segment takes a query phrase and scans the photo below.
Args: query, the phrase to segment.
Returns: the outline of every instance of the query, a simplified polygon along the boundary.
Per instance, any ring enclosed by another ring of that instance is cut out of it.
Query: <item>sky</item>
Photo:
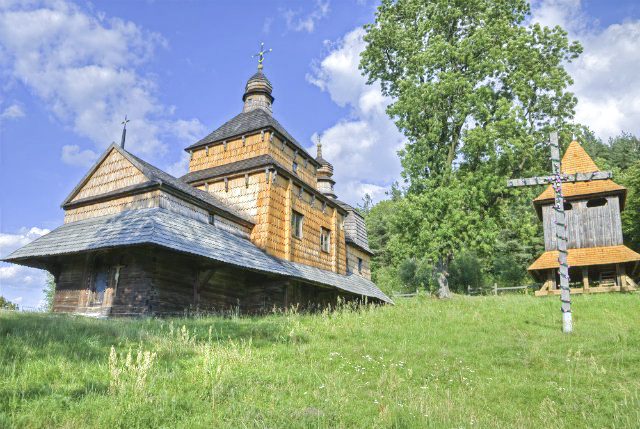
[[[401,165],[396,154],[406,141],[384,111],[391,100],[383,96],[377,84],[368,85],[358,69],[359,54],[364,48],[363,25],[374,21],[377,0],[170,1],[166,0],[53,1],[0,0],[0,258],[62,224],[63,212],[59,206],[109,144],[120,141],[123,117],[128,115],[127,150],[177,177],[187,172],[187,155],[183,149],[208,134],[241,111],[244,87],[248,78],[256,71],[257,61],[251,56],[258,51],[260,41],[273,50],[266,57],[263,70],[273,85],[274,117],[313,155],[317,136],[321,137],[324,158],[333,163],[337,197],[356,206],[367,192],[377,201],[385,198],[392,183],[400,180]],[[603,142],[623,131],[640,136],[640,79],[636,78],[640,65],[640,5],[631,0],[545,0],[533,2],[531,21],[551,26],[560,25],[585,48],[581,58],[566,67],[575,82],[571,89],[579,99],[575,121],[588,126]],[[0,295],[28,309],[42,305],[45,271],[0,262]]]

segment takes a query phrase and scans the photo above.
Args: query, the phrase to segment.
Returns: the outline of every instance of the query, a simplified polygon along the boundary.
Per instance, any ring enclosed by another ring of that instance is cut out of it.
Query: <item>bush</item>
[[[449,286],[451,290],[457,293],[466,293],[468,285],[473,289],[485,289],[487,284],[479,258],[473,252],[464,252],[454,258],[449,267]]]

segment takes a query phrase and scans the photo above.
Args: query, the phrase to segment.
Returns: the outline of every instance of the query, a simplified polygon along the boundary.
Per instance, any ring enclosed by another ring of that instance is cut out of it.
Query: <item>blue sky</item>
[[[274,50],[265,59],[265,72],[274,86],[274,115],[310,152],[317,135],[322,136],[324,156],[334,164],[338,198],[357,205],[366,192],[381,200],[392,182],[399,179],[400,165],[395,153],[405,142],[383,111],[388,103],[376,85],[367,87],[357,68],[359,52],[363,49],[362,26],[373,20],[376,2],[367,0],[251,1],[0,1],[0,257],[61,224],[63,215],[59,205],[101,152],[120,137],[122,118],[128,114],[127,149],[176,176],[186,173],[185,148],[241,111],[243,87],[256,68],[256,60],[251,58],[261,41]],[[640,135],[640,84],[636,77],[640,64],[640,7],[633,1],[554,0],[534,2],[532,19],[547,25],[561,25],[584,45],[585,52],[578,62],[568,66],[579,101],[576,121],[587,125],[604,140],[623,131]],[[41,302],[44,272],[2,263],[0,267],[0,295],[31,308]]]

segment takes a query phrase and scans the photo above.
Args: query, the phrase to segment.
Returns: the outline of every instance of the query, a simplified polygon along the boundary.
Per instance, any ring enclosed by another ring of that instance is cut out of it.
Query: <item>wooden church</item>
[[[569,275],[572,282],[571,293],[584,293],[637,290],[637,286],[631,276],[640,273],[640,255],[624,245],[620,215],[625,203],[626,189],[609,179],[586,182],[564,183],[561,188],[565,198],[565,210],[567,222]],[[544,283],[541,289],[536,292],[536,296],[560,295],[558,273],[559,264],[553,206],[555,195],[553,188],[550,184],[533,202],[538,215],[543,223],[545,251],[528,269],[535,278]],[[561,170],[562,174],[589,173],[600,171],[594,162],[578,142],[574,141],[569,145],[561,162]]]
[[[244,313],[258,313],[295,305],[305,308],[323,308],[341,299],[392,302],[370,279],[369,261],[372,253],[369,248],[364,220],[352,207],[336,199],[331,164],[322,158],[320,144],[316,158],[309,154],[274,118],[272,112],[272,86],[259,65],[258,72],[248,80],[243,97],[244,106],[242,112],[202,139],[186,149],[190,156],[189,173],[181,178],[173,177],[116,145],[110,146],[63,203],[64,225],[12,253],[5,261],[48,270],[54,275],[57,284],[54,311],[109,316],[120,315],[167,314],[191,308],[218,311],[234,308]]]

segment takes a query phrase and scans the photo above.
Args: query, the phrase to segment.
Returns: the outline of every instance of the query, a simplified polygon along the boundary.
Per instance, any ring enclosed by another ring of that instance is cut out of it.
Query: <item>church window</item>
[[[322,228],[321,231],[321,248],[323,252],[329,253],[330,251],[330,230],[326,229],[327,228]]]
[[[293,163],[293,170],[294,174],[297,174],[297,170],[298,164],[295,160]]]
[[[599,198],[596,198],[588,200],[587,205],[588,208],[597,207],[603,206],[607,204],[607,202],[606,198],[601,198],[603,197]]]
[[[303,228],[303,220],[304,216],[296,211],[292,211],[291,226],[292,224],[292,232],[293,236],[300,239],[302,238]]]
[[[215,225],[215,215],[214,215],[210,213],[208,217],[209,224],[214,225]]]
[[[358,272],[361,273],[362,273],[363,266],[363,262],[362,258],[358,258]]]
[[[567,202],[565,202],[564,205],[564,210],[567,211],[572,210],[572,204]]]

